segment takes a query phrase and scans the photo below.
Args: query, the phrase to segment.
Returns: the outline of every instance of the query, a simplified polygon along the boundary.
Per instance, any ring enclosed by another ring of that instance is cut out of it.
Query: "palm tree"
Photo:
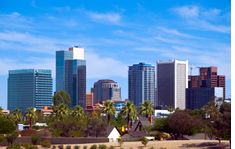
[[[108,124],[110,124],[110,120],[112,115],[115,115],[115,110],[114,103],[110,100],[108,100],[104,102],[104,107],[102,108],[102,112],[106,114],[107,114],[107,120]]]
[[[36,118],[37,117],[36,114],[36,109],[32,107],[30,108],[28,108],[25,115],[28,120],[30,127],[31,129],[32,124]]]
[[[68,115],[69,111],[69,109],[67,105],[65,104],[61,104],[58,106],[53,107],[53,111],[55,114],[56,118],[62,119],[64,116]]]
[[[23,116],[22,117],[22,113],[20,109],[17,108],[15,109],[14,110],[12,113],[13,118],[14,117],[16,125],[21,121]]]
[[[137,116],[137,111],[135,105],[131,102],[129,100],[123,108],[121,112],[127,119],[127,123],[128,129],[130,127],[129,125],[130,119],[131,121],[136,120]]]
[[[152,115],[154,111],[153,103],[149,100],[145,100],[147,101],[144,101],[143,105],[142,103],[140,107],[140,112],[141,114],[147,116],[145,117],[150,119],[150,123],[151,121]]]
[[[82,107],[78,105],[77,107],[76,105],[76,107],[72,109],[71,114],[72,117],[79,119],[84,117],[85,115],[84,111]]]

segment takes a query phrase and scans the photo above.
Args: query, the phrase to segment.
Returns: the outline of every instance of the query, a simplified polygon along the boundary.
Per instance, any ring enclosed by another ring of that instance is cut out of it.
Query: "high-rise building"
[[[85,107],[86,103],[86,62],[84,59],[84,49],[76,46],[74,47],[68,49],[70,50],[66,51],[57,51],[56,54],[56,91],[63,90],[64,90],[69,93],[70,96],[72,100],[72,102],[71,106],[81,105],[84,109]]]
[[[94,83],[94,86],[92,90],[93,90],[94,99],[94,103],[98,103],[102,102],[106,100],[110,100],[117,101],[121,100],[121,89],[115,81],[106,79],[107,80],[98,80],[98,81]]]
[[[199,75],[193,75],[189,76],[188,85],[189,83],[189,88],[207,88],[222,87],[223,89],[224,98],[223,96],[224,100],[225,98],[225,76],[223,75],[217,75],[217,67],[213,66],[209,67],[199,67]]]
[[[225,76],[221,75],[217,75],[217,67],[213,66],[209,67],[199,67],[199,75],[194,75],[189,76],[188,85],[189,83],[189,88],[186,90],[187,94],[187,108],[191,109],[200,108],[208,103],[209,101],[214,100],[217,102],[217,99],[225,99]],[[222,95],[219,94],[223,93],[222,94]],[[221,90],[222,88],[222,92]]]
[[[149,64],[143,63],[138,63],[140,64],[135,64],[131,66],[129,66],[128,75],[128,92],[129,100],[133,102],[136,106],[140,106],[146,100],[150,100],[154,105],[155,93],[155,67]]]
[[[188,88],[186,92],[186,108],[189,109],[199,109],[203,107],[204,105],[208,104],[209,101],[213,100],[220,106],[223,101],[223,88],[221,87],[205,88],[206,87],[202,88]]]
[[[41,69],[24,69],[20,70],[9,70],[8,85],[8,108],[9,110],[13,110],[18,107],[21,111],[25,112],[29,107],[33,107],[37,109],[41,109],[45,106],[52,106],[52,81],[51,70]]]
[[[93,93],[92,92],[90,93],[86,93],[86,108],[88,109],[93,107]]]
[[[172,61],[162,62],[158,61],[157,64],[157,88],[158,102],[157,100],[158,105],[165,109],[169,107],[184,109],[185,109],[186,105],[186,89],[188,86],[188,61],[184,61],[174,60]]]

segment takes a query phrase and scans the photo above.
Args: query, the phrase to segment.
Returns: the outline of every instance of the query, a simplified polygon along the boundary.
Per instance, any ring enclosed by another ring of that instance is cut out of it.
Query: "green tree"
[[[164,132],[168,132],[169,128],[168,127],[168,118],[157,118],[155,121],[154,125],[153,126],[153,130],[155,130]]]
[[[63,119],[63,117],[67,116],[69,113],[69,109],[67,105],[65,104],[61,104],[57,106],[54,106],[53,109],[53,113],[54,113],[56,118],[59,119]]]
[[[216,119],[213,124],[215,131],[216,129],[215,133],[215,136],[220,139],[232,140],[231,139],[231,104],[229,103],[223,103],[220,108],[219,110],[220,114],[219,118]]]
[[[196,127],[196,125],[192,117],[187,113],[184,111],[178,110],[173,113],[173,114],[169,116],[168,122],[169,130],[174,136],[176,139],[181,138],[182,138],[184,134],[186,134],[191,135],[195,129]]]
[[[32,107],[30,108],[28,108],[25,115],[27,119],[31,129],[32,125],[36,119],[37,117],[36,113],[36,109]]]
[[[85,113],[83,109],[79,104],[78,106],[77,106],[71,110],[70,115],[71,113],[71,116],[77,119],[80,119],[85,117]]]
[[[170,105],[167,109],[171,114],[174,110],[175,109],[171,106]]]
[[[13,121],[5,116],[0,116],[0,134],[8,134],[14,132],[16,128],[15,125],[14,121]]]
[[[110,123],[111,116],[115,115],[115,109],[114,104],[111,100],[106,100],[108,101],[105,101],[103,109],[102,107],[102,112],[106,114],[107,116],[107,121],[109,125]]]
[[[140,107],[140,112],[141,114],[146,116],[146,118],[151,118],[154,111],[153,103],[149,100],[145,100],[147,101],[144,101],[143,105],[142,103]]]
[[[130,119],[131,121],[136,120],[137,116],[137,111],[135,105],[131,102],[129,100],[123,108],[121,112],[121,114],[122,114],[126,117],[127,121],[127,126],[130,127]]]
[[[216,120],[219,116],[220,115],[218,105],[216,105],[216,103],[212,100],[213,101],[207,102],[209,103],[202,108],[202,109],[205,114],[205,117],[211,120],[212,121]]]
[[[19,122],[23,121],[22,120],[22,116],[23,118],[21,110],[17,108],[16,109],[15,108],[11,114],[13,117],[15,121],[16,126]]]
[[[53,100],[54,106],[57,106],[61,104],[65,104],[69,106],[71,103],[71,98],[69,94],[65,91],[63,90],[59,90],[61,91],[56,92],[54,96],[53,95]]]

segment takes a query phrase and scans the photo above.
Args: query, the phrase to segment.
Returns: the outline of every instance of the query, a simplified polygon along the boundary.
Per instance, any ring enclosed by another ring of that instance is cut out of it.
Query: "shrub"
[[[148,148],[150,149],[154,149],[153,145],[152,147]]]
[[[38,149],[38,147],[31,144],[25,144],[21,146],[25,147],[23,148],[26,149]]]
[[[77,145],[76,146],[75,144],[74,149],[79,149],[81,147]]]
[[[141,143],[145,146],[147,145],[148,141],[148,139],[144,137],[141,139]]]
[[[7,148],[5,149],[23,149],[23,147],[19,146],[21,145],[16,144],[12,145],[7,146]]]
[[[39,144],[41,139],[39,136],[32,136],[31,139],[32,144],[35,145]]]
[[[67,149],[71,149],[71,145],[67,145],[66,148]]]
[[[107,149],[107,146],[103,144],[100,144],[99,147],[99,149]]]
[[[2,135],[0,135],[0,143],[4,141],[5,139],[6,138]]]
[[[56,149],[56,146],[54,145],[53,144],[52,149]]]
[[[89,148],[92,149],[97,149],[97,145],[95,144],[94,144]]]
[[[87,148],[86,144],[84,147],[83,145],[83,149],[87,149]]]
[[[58,148],[60,149],[64,149],[64,146],[63,145],[59,145]]]
[[[109,148],[110,149],[115,149],[115,147],[111,145]]]
[[[18,137],[18,133],[17,132],[13,132],[15,133],[9,134],[6,135],[6,139],[8,144],[13,144],[17,138]]]
[[[165,147],[159,147],[161,148],[157,148],[160,149],[168,149]]]
[[[118,138],[118,142],[120,146],[121,148],[123,143],[124,142],[122,137],[120,137]]]
[[[158,132],[155,136],[156,139],[159,140],[163,140],[171,138],[171,136],[167,133],[162,132]]]
[[[42,140],[44,141],[40,141],[42,142],[40,143],[42,147],[49,148],[51,147],[51,142],[48,140]]]
[[[143,146],[138,146],[138,149],[143,149]]]

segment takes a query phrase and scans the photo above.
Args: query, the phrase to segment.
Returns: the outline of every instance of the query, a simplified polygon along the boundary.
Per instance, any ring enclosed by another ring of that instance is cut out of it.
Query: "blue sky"
[[[136,1],[116,0],[76,0],[65,1],[49,0],[45,1],[27,0],[22,1],[4,0],[0,2],[0,52],[0,106],[6,108],[7,98],[7,75],[9,69],[38,68],[53,69],[53,78],[55,78],[55,50],[65,50],[69,47],[79,45],[85,48],[85,56],[87,60],[87,90],[99,79],[112,79],[118,82],[122,89],[122,98],[124,99],[128,97],[127,91],[128,87],[128,66],[140,62],[150,63],[155,66],[157,60],[168,60],[172,59],[189,60],[189,65],[194,67],[193,74],[198,73],[196,67],[201,66],[218,66],[219,74],[226,75],[227,98],[231,96],[231,45],[230,47],[231,38],[230,28],[231,6],[229,0],[157,0],[140,0]]]

